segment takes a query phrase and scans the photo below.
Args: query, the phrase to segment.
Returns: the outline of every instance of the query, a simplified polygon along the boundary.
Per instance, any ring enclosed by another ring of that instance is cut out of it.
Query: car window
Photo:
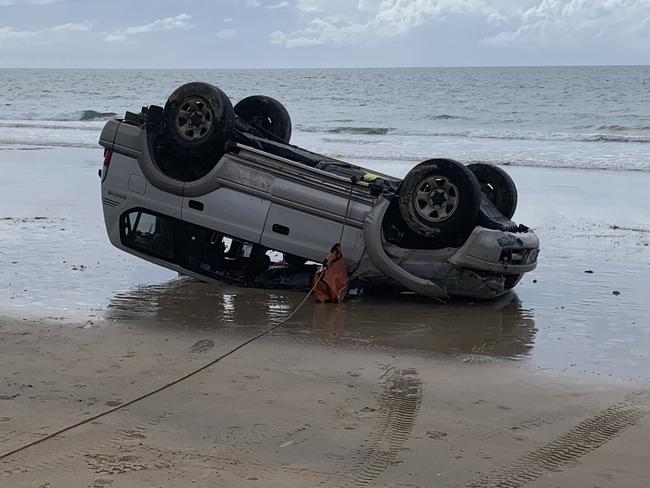
[[[156,215],[144,211],[136,210],[128,213],[122,217],[121,225],[122,239],[125,245],[148,254],[170,260],[174,257],[174,250],[173,229],[174,223],[172,219]]]
[[[151,238],[155,238],[156,232],[160,218],[150,214],[141,213],[137,226],[134,224],[134,232],[138,235],[144,237]]]

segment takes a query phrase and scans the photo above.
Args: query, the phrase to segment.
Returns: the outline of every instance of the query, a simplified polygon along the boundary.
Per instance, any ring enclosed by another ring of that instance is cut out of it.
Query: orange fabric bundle
[[[314,297],[319,302],[330,302],[339,303],[345,300],[348,291],[349,283],[348,274],[340,245],[336,244],[332,249],[325,259],[323,267],[316,274],[315,279],[319,280],[314,291]]]

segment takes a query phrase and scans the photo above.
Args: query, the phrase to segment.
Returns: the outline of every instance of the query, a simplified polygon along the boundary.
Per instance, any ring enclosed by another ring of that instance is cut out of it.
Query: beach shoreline
[[[645,291],[650,288],[650,218],[648,214],[650,175],[645,173],[514,167],[506,167],[519,189],[519,202],[515,220],[533,228],[542,242],[538,269],[526,275],[505,304],[456,300],[446,306],[436,306],[418,298],[394,297],[388,301],[371,297],[353,297],[348,304],[343,329],[369,336],[395,338],[390,328],[407,330],[427,348],[450,354],[473,352],[529,360],[537,367],[620,377],[639,377],[650,350],[650,308]],[[0,166],[6,177],[0,192],[0,240],[0,263],[6,271],[0,278],[0,316],[54,323],[96,324],[108,320],[155,315],[162,321],[179,318],[185,327],[193,320],[208,327],[235,326],[252,318],[265,324],[277,309],[288,309],[301,294],[293,292],[243,289],[229,286],[205,285],[178,278],[175,273],[113,249],[105,234],[99,194],[98,151],[61,149],[49,151],[3,153]],[[239,301],[246,310],[258,306],[260,314],[232,313],[227,304]],[[388,163],[357,161],[381,172],[398,172]],[[211,300],[220,304],[212,316],[203,312]],[[463,324],[465,339],[460,341],[453,323]],[[385,317],[379,329],[372,322],[374,312]],[[316,321],[303,324],[304,330],[314,329]],[[184,319],[179,310],[187,312],[188,306],[194,310]],[[488,323],[482,327],[475,321],[478,317]]]
[[[507,167],[520,190],[516,221],[533,227],[541,240],[540,264],[509,296],[488,303],[457,299],[443,305],[413,296],[353,298],[341,305],[308,304],[289,324],[194,379],[156,397],[0,463],[0,485],[20,486],[178,486],[194,480],[196,486],[361,486],[423,486],[485,485],[519,477],[530,481],[529,486],[649,486],[650,476],[642,449],[650,429],[649,413],[650,309],[650,216],[648,212],[650,173]],[[114,250],[105,235],[99,195],[99,152],[79,148],[42,151],[0,151],[0,168],[6,176],[0,191],[0,264],[5,271],[0,277],[0,444],[2,452],[132,398],[207,362],[286,316],[302,300],[302,293],[202,284]],[[369,168],[391,172],[390,162],[367,161]],[[570,446],[581,442],[592,447],[575,451]],[[544,457],[549,448],[560,457]]]
[[[238,70],[186,70],[165,72],[146,70],[112,71],[0,70],[0,83],[9,87],[5,102],[0,105],[0,147],[94,147],[105,119],[152,104],[163,106],[168,96],[183,83],[199,81],[215,84],[229,96],[233,104],[255,92],[274,97],[286,107],[292,119],[292,142],[320,153],[344,155],[349,160],[385,158],[403,166],[435,156],[456,158],[462,161],[568,167],[650,170],[648,155],[650,140],[649,101],[639,95],[639,88],[650,72],[648,67],[567,67],[423,69],[346,69],[254,71]],[[33,86],[42,87],[42,92],[34,93]]]

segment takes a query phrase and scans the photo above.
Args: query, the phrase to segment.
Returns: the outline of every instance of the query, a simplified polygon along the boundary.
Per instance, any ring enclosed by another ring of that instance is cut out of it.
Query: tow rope
[[[119,405],[110,408],[91,417],[62,428],[43,437],[13,449],[0,455],[0,461],[29,448],[61,435],[62,434],[132,405],[163,391],[207,369],[223,360],[250,344],[265,336],[289,322],[301,309],[314,292],[321,281],[326,275],[330,262],[325,259],[321,271],[316,273],[312,287],[300,303],[285,319],[242,343],[215,359],[196,369],[162,386]],[[348,221],[348,214],[355,183],[357,181],[356,177],[351,177],[350,188],[343,222],[338,242],[332,249],[338,249],[339,254],[344,231]],[[347,292],[347,285],[344,290]],[[340,260],[342,261],[342,254]]]
[[[320,281],[323,274],[320,274],[315,277],[313,286],[299,304],[287,317],[277,324],[270,327],[206,364],[162,386],[119,405],[113,407],[99,413],[91,417],[67,426],[38,439],[11,450],[0,455],[0,460],[3,460],[13,455],[58,436],[62,434],[132,405],[163,391],[207,369],[225,359],[243,348],[286,324],[297,314],[307,301]]]

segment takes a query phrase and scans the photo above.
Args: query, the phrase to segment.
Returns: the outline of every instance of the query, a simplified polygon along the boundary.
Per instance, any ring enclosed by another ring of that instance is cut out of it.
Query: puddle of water
[[[485,356],[520,359],[539,367],[622,377],[647,377],[650,351],[650,247],[650,197],[646,194],[650,175],[532,168],[509,168],[521,191],[517,219],[535,228],[543,242],[539,269],[525,277],[514,293],[494,302],[453,301],[443,306],[415,296],[387,297],[355,297],[341,305],[310,305],[279,333],[291,339],[410,349],[456,355]],[[208,285],[176,277],[174,273],[112,249],[104,233],[97,174],[102,150],[54,150],[3,153],[0,159],[0,170],[7,176],[0,191],[0,315],[56,319],[73,322],[95,319],[152,321],[156,326],[203,328],[207,330],[261,328],[284,317],[303,298],[301,293],[236,288],[224,285]]]
[[[520,358],[527,356],[533,346],[536,332],[533,314],[524,308],[515,294],[511,293],[496,301],[484,302],[453,301],[444,305],[432,305],[430,301],[413,295],[382,297],[373,296],[353,297],[345,303],[336,305],[311,303],[289,323],[274,333],[300,340],[343,344],[349,343],[380,347],[403,348],[449,354],[481,354],[499,357]],[[109,320],[152,320],[162,327],[185,327],[212,330],[227,328],[265,328],[283,319],[303,298],[302,293],[238,288],[200,283],[187,278],[181,278],[162,286],[144,287],[132,292],[116,295],[107,307],[106,316]]]

